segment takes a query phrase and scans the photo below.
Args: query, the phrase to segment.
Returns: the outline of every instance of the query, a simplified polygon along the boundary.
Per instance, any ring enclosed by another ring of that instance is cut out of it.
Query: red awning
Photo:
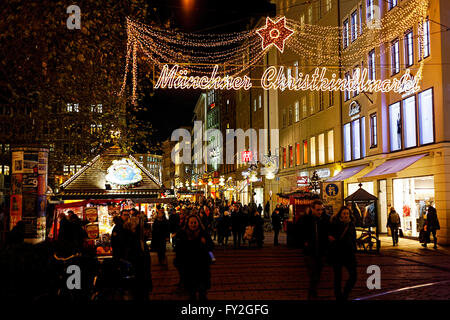
[[[395,176],[396,173],[408,167],[428,154],[421,154],[417,155],[389,160],[383,163],[373,170],[362,177],[360,180],[373,180],[374,178],[378,178],[382,176],[384,177]]]

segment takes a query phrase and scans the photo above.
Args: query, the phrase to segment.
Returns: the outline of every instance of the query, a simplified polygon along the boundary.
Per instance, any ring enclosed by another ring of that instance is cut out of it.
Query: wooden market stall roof
[[[160,181],[155,177],[131,155],[125,153],[117,146],[113,146],[108,149],[94,158],[85,166],[64,183],[60,187],[60,191],[55,195],[59,198],[64,199],[99,199],[108,198],[112,199],[125,198],[159,198],[160,194],[165,190]],[[107,170],[113,165],[113,161],[125,159],[130,161],[138,167],[141,171],[142,179],[138,185],[109,190],[106,185],[109,183],[106,180]]]
[[[365,190],[360,186],[360,188],[352,194],[345,198],[344,200],[347,201],[369,201],[378,200],[378,198]]]

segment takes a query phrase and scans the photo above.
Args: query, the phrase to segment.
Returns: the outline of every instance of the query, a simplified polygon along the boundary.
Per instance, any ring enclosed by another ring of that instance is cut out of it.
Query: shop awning
[[[367,165],[360,165],[362,166],[351,167],[345,168],[335,176],[327,180],[326,182],[341,181],[345,180],[351,177],[359,172],[363,169],[367,167]]]
[[[419,155],[415,155],[413,156],[400,158],[396,159],[388,160],[380,165],[376,168],[359,179],[361,181],[370,181],[376,178],[378,179],[382,177],[385,178],[395,176],[397,172],[398,172],[408,167],[428,154],[421,154]]]

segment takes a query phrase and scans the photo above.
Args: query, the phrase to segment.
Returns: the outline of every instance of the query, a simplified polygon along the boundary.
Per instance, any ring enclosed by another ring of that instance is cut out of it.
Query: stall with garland
[[[120,214],[121,210],[135,208],[151,218],[157,204],[171,202],[170,198],[166,197],[165,190],[160,181],[155,177],[131,155],[124,153],[118,146],[114,146],[97,156],[73,176],[62,184],[52,200],[55,204],[53,218],[53,224],[48,238],[57,239],[61,215],[65,215],[71,210],[82,220],[88,236],[88,242],[97,248],[97,254],[111,254],[110,237],[113,226],[113,217]]]

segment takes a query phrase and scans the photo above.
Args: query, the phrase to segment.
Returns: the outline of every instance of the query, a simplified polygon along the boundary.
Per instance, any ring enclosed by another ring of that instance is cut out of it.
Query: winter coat
[[[176,233],[178,230],[180,226],[180,215],[175,212],[173,212],[173,213],[169,215],[169,232],[172,233]]]
[[[199,235],[194,239],[190,240],[188,237],[187,232],[183,229],[178,232],[177,237],[177,245],[175,248],[176,255],[175,260],[175,264],[181,274],[181,278],[184,279],[185,284],[188,289],[202,287],[209,289],[211,285],[211,280],[210,269],[211,259],[209,252],[213,250],[214,245],[209,235],[204,231],[200,231]]]
[[[223,236],[226,237],[230,236],[231,232],[230,227],[232,226],[231,217],[229,216],[222,216],[218,218],[217,223],[217,230],[218,234]]]
[[[399,214],[396,212],[390,212],[387,221],[387,227],[392,228],[400,228],[401,226],[401,222]]]
[[[130,251],[132,243],[132,236],[131,231],[123,227],[123,223],[115,225],[112,230],[111,241],[111,245],[113,256],[113,258],[117,259],[121,259],[129,261],[130,259]]]
[[[434,211],[429,211],[426,216],[428,228],[428,232],[432,232],[438,230],[440,230],[440,226],[439,221],[437,215]]]
[[[163,220],[158,220],[157,218],[153,224],[152,237],[151,246],[152,250],[157,250],[161,249],[166,246],[166,242],[169,237],[169,224],[168,220],[164,218]]]
[[[241,227],[242,215],[240,211],[232,211],[231,214],[231,220],[232,228],[233,232],[237,232],[241,230]]]
[[[300,239],[304,254],[310,256],[318,258],[322,257],[326,255],[328,250],[328,240],[330,217],[326,213],[322,213],[321,217],[315,217],[313,214],[309,213],[299,218]]]
[[[272,214],[272,222],[273,230],[280,230],[282,226],[282,222],[281,217],[279,213],[278,214],[274,211]]]
[[[343,222],[338,218],[332,218],[329,227],[329,235],[336,239],[330,243],[329,248],[329,253],[332,263],[346,263],[355,261],[356,257],[356,231],[354,223],[351,220],[348,224]]]

